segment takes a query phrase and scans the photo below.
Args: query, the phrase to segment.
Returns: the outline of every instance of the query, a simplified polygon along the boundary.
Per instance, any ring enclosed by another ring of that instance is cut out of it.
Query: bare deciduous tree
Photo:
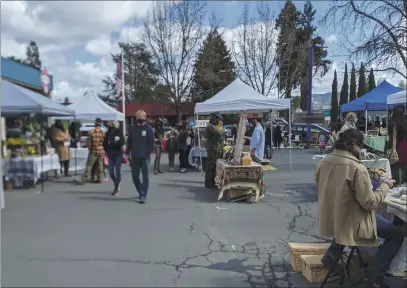
[[[243,82],[249,85],[262,94],[268,96],[274,88],[277,88],[278,83],[279,63],[284,66],[295,53],[299,63],[295,67],[295,71],[291,71],[290,75],[285,75],[285,81],[294,82],[298,73],[306,60],[306,50],[298,48],[296,44],[296,34],[294,29],[284,41],[286,45],[280,57],[277,50],[277,46],[279,31],[276,27],[275,20],[275,16],[269,4],[265,1],[261,1],[257,3],[255,11],[251,17],[249,14],[249,9],[246,4],[239,21],[240,22],[233,36],[233,41],[232,50],[237,67],[239,76]],[[286,83],[283,87],[292,87],[295,83]],[[279,95],[282,98],[289,94],[285,92]]]
[[[242,13],[239,25],[233,36],[233,53],[238,69],[239,76],[241,80],[252,87],[260,93],[267,96],[276,85],[276,75],[277,67],[276,63],[277,59],[276,46],[278,38],[278,32],[275,26],[274,15],[269,4],[265,1],[261,1],[256,5],[256,9],[252,16],[249,15],[249,9],[247,3]]]
[[[160,71],[161,77],[165,85],[169,87],[169,97],[175,104],[178,117],[181,118],[180,104],[187,98],[192,81],[194,58],[205,33],[204,21],[206,16],[206,3],[203,1],[156,1],[148,15],[145,24],[145,42],[152,52]]]
[[[355,44],[354,41],[346,41],[343,47],[347,50],[349,57],[358,60],[363,60],[368,66],[372,65],[376,66],[375,71],[392,71],[402,76],[407,79],[407,1],[395,0],[365,0],[361,1],[349,0],[333,1],[332,6],[322,20],[322,24],[328,24],[341,25],[344,40],[354,35],[355,31],[359,31],[358,39],[360,39],[359,43]]]

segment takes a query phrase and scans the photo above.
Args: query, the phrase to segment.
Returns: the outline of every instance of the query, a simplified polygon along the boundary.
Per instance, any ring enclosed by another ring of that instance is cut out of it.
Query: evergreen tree
[[[12,60],[18,63],[24,64],[24,60],[17,58],[14,56],[8,56],[7,58]]]
[[[298,38],[301,43],[308,43],[311,37],[311,43],[314,47],[313,52],[313,61],[314,73],[319,72],[321,77],[325,75],[329,70],[330,66],[332,62],[326,59],[328,53],[326,49],[320,47],[324,47],[325,43],[324,39],[319,36],[313,36],[316,30],[316,26],[313,24],[315,16],[316,11],[313,7],[311,1],[307,1],[304,5],[303,13],[302,11],[299,24]],[[300,87],[301,99],[301,107],[305,112],[307,109],[308,87],[308,61],[304,61],[302,66],[300,62],[296,64],[300,66],[300,81],[301,89]]]
[[[155,99],[155,88],[158,84],[158,77],[159,71],[154,61],[150,52],[146,48],[145,44],[133,42],[119,42],[119,46],[124,54],[124,63],[123,68],[124,72],[125,94],[126,99],[124,100],[128,103],[135,101],[146,101]],[[104,92],[98,96],[108,104],[113,106],[117,103],[115,82],[116,74],[111,77],[108,76],[102,81],[104,85]],[[117,64],[121,59],[119,54],[112,55],[113,61]]]
[[[26,49],[26,60],[25,58],[24,64],[38,70],[40,70],[42,66],[42,63],[40,59],[40,55],[38,47],[35,41],[30,41]]]
[[[356,99],[357,99],[356,94],[357,89],[356,78],[356,70],[354,64],[355,63],[352,63],[351,76],[350,81],[350,85],[349,102],[350,102]]]
[[[338,102],[338,92],[337,73],[335,69],[334,74],[334,79],[332,85],[331,104],[331,122],[334,123],[337,121],[338,115],[338,109],[339,111]]]
[[[349,89],[348,78],[347,65],[345,62],[345,66],[344,79],[340,94],[340,105],[342,105],[348,103],[349,99],[348,98]]]
[[[301,14],[291,0],[288,0],[276,19],[276,26],[279,30],[279,33],[277,45],[277,51],[279,59],[277,63],[279,70],[278,74],[280,86],[280,90],[285,90],[285,98],[291,98],[291,91],[297,88],[299,84],[298,60],[304,51],[300,51],[300,41],[297,36]]]
[[[368,92],[374,89],[375,87],[376,89],[376,83],[374,75],[373,68],[371,68],[368,78],[368,88],[367,92]]]
[[[362,61],[359,71],[359,80],[357,93],[357,97],[359,98],[363,96],[366,92],[366,83],[365,68],[363,63]]]
[[[197,54],[194,70],[193,80],[193,85],[191,91],[191,98],[196,102],[206,101],[232,82],[236,77],[236,68],[231,55],[222,36],[218,33],[217,28],[209,33],[202,46]]]

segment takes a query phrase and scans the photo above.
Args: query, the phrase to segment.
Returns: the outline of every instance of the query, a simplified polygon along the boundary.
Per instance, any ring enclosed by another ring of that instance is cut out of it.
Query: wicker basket
[[[291,253],[291,265],[294,271],[297,272],[301,272],[302,270],[302,264],[301,255],[318,255],[325,254],[330,244],[331,243],[288,243],[288,247]]]
[[[302,264],[302,273],[305,278],[311,283],[322,283],[328,272],[328,271],[323,265],[321,261],[321,258],[325,255],[303,255],[301,256]]]

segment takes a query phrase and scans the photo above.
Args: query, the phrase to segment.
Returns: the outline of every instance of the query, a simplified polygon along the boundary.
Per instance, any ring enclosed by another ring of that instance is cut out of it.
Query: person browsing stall
[[[223,142],[225,134],[226,134],[222,127],[222,115],[215,113],[213,113],[208,124],[206,128],[205,134],[206,140],[207,156],[205,166],[205,188],[211,188],[215,187],[216,165],[217,160],[222,158],[223,148]]]
[[[88,147],[89,151],[87,165],[83,176],[81,182],[83,184],[87,182],[91,173],[92,168],[96,163],[97,167],[97,183],[101,183],[103,175],[103,158],[105,153],[103,144],[104,140],[105,134],[101,127],[102,125],[102,121],[100,118],[96,118],[95,123],[95,129],[88,132]]]
[[[147,122],[147,114],[142,110],[136,111],[137,124],[129,127],[129,130],[127,142],[126,157],[130,158],[132,176],[134,184],[139,195],[139,199],[141,204],[145,203],[149,186],[150,157],[154,147],[154,135],[152,127]],[[140,182],[140,171],[144,181]]]
[[[384,276],[402,244],[405,236],[403,231],[379,215],[375,213],[375,209],[383,202],[393,185],[394,180],[384,180],[374,193],[368,171],[360,159],[360,152],[364,138],[363,134],[356,129],[348,129],[339,134],[339,138],[334,145],[335,150],[325,158],[320,161],[316,170],[315,179],[318,193],[319,223],[320,235],[334,239],[336,243],[332,243],[322,260],[323,264],[329,269],[337,266],[336,260],[339,256],[338,245],[351,246],[378,246],[378,237],[385,240],[373,262],[368,268],[373,283],[369,283],[369,287],[384,287],[383,280]]]
[[[254,123],[254,129],[251,138],[250,143],[251,155],[254,161],[258,163],[259,163],[264,159],[265,137],[264,131],[262,126],[261,123],[261,117],[258,115],[256,115],[253,121]]]

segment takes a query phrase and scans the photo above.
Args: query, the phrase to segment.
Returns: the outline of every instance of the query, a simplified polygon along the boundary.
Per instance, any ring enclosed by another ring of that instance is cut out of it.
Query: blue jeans
[[[149,186],[149,181],[150,163],[150,159],[136,158],[132,158],[131,161],[131,166],[133,182],[140,197],[146,198],[148,190]],[[143,181],[141,184],[140,180],[140,170],[142,174]]]
[[[109,174],[112,180],[114,185],[114,189],[117,190],[121,181],[121,168],[123,156],[121,154],[116,156],[111,157],[109,156],[108,168]]]
[[[394,226],[392,222],[387,220],[380,215],[376,214],[377,229],[378,237],[384,239],[385,241],[378,251],[370,269],[369,269],[372,276],[374,280],[381,280],[384,276],[390,266],[392,261],[397,254],[404,240],[405,236],[402,230]]]

